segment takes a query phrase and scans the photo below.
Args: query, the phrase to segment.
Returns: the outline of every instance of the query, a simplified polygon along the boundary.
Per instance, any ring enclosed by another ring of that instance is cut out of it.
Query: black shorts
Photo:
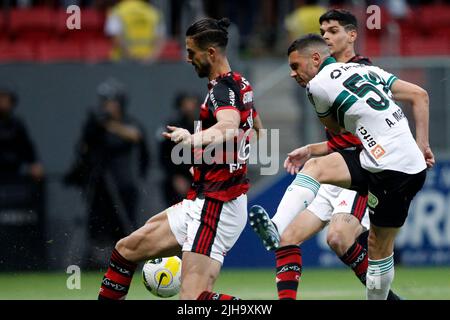
[[[368,202],[369,216],[371,224],[381,227],[401,227],[405,222],[411,202],[418,191],[423,187],[426,176],[426,169],[416,174],[408,174],[401,172],[390,170],[386,170],[376,173],[372,173],[362,168],[359,156],[360,151],[351,151],[344,150],[338,151],[343,157],[349,170],[351,177],[351,189],[356,191],[362,195],[368,194]]]

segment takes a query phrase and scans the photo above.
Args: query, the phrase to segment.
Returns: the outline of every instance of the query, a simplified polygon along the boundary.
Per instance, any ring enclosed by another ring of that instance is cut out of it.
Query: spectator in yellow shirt
[[[319,1],[313,0],[305,0],[296,10],[286,17],[285,22],[285,26],[288,32],[289,36],[289,43],[298,38],[306,34],[311,33],[320,33],[320,26],[318,22],[321,15],[325,13],[328,10],[326,8],[318,4]]]
[[[165,34],[165,28],[162,13],[154,6],[142,0],[122,0],[111,9],[105,24],[105,33],[113,39],[113,49],[111,53],[112,60],[132,60],[144,62],[152,62],[157,58],[164,42]]]

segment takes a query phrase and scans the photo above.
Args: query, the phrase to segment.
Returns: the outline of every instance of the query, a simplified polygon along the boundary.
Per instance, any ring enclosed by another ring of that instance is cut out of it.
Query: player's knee
[[[316,180],[320,182],[323,178],[323,174],[324,170],[322,168],[323,165],[320,159],[321,158],[312,158],[307,161],[304,165],[301,172],[310,176]]]
[[[133,262],[140,262],[138,261],[134,261],[136,256],[139,249],[140,245],[144,240],[144,236],[141,234],[136,232],[126,237],[121,239],[117,242],[115,247],[118,252],[126,259]]]
[[[125,258],[127,258],[127,253],[128,249],[127,246],[127,242],[126,238],[122,238],[116,243],[115,248],[119,253],[120,254]]]
[[[351,243],[349,244],[346,240],[344,235],[339,231],[330,231],[327,235],[327,243],[334,252],[339,256],[341,256],[345,254],[348,249],[351,245]]]
[[[307,160],[303,167],[301,172],[304,173],[311,175],[313,175],[316,173],[318,165],[318,160],[315,158],[314,158]]]

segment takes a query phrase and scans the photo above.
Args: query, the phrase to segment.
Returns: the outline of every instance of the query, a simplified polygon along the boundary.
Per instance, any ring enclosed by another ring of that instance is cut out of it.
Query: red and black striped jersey
[[[347,61],[346,63],[356,63],[366,65],[372,65],[372,64],[371,60],[367,57],[362,56],[357,54]]]
[[[247,192],[250,186],[247,176],[247,161],[249,153],[248,145],[253,124],[253,120],[257,115],[253,101],[253,91],[249,82],[237,72],[229,72],[209,82],[208,87],[209,91],[200,109],[200,120],[201,128],[198,124],[196,131],[205,130],[211,127],[217,123],[216,115],[219,110],[233,109],[238,111],[240,115],[239,136],[232,141],[233,147],[230,148],[230,143],[224,143],[221,148],[213,148],[206,146],[198,150],[194,150],[194,158],[202,157],[201,164],[194,164],[194,182],[186,198],[193,199],[200,195],[223,201],[229,201]],[[214,161],[205,162],[206,156],[212,154]]]
[[[328,149],[331,151],[341,150],[349,148],[362,148],[361,140],[354,135],[348,132],[340,134],[336,134],[332,132],[326,128],[326,135],[328,142],[327,141]],[[373,65],[369,58],[360,55],[356,55],[346,62],[348,63],[357,63],[367,65]]]

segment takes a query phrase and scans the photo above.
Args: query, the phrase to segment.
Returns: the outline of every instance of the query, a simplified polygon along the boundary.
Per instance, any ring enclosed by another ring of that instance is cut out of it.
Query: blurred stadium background
[[[87,228],[86,207],[79,190],[64,186],[62,179],[74,159],[74,148],[89,106],[96,103],[96,86],[111,75],[126,84],[130,101],[129,109],[144,125],[153,158],[147,179],[140,184],[139,222],[143,223],[149,217],[165,208],[161,185],[163,177],[157,160],[158,130],[174,112],[172,105],[177,92],[189,91],[203,96],[206,88],[205,79],[198,79],[191,66],[184,62],[184,30],[193,19],[203,16],[221,17],[228,16],[234,24],[229,51],[233,69],[242,72],[253,85],[257,107],[266,128],[280,129],[278,175],[260,176],[259,165],[250,165],[253,188],[249,194],[249,204],[263,204],[273,213],[290,179],[281,169],[285,154],[296,146],[324,139],[322,130],[304,96],[304,92],[290,79],[285,54],[289,39],[284,19],[307,1],[283,0],[220,1],[216,0],[156,0],[150,2],[161,12],[166,32],[161,50],[155,60],[150,63],[111,60],[111,41],[103,32],[108,9],[117,1],[110,0],[84,1],[11,1],[1,1],[0,22],[0,82],[13,86],[19,98],[17,113],[25,120],[46,173],[44,182],[38,190],[26,180],[9,183],[0,181],[0,233],[2,240],[0,251],[0,284],[11,289],[0,291],[0,299],[92,299],[96,297],[102,270],[81,271],[81,290],[69,290],[66,285],[68,265],[81,265],[86,246]],[[409,218],[397,241],[395,291],[411,299],[450,299],[450,69],[450,1],[394,1],[317,1],[326,8],[341,7],[351,10],[359,19],[358,53],[371,58],[375,64],[428,90],[430,97],[430,140],[438,164],[429,173],[425,187],[415,199]],[[273,256],[265,251],[250,228],[246,229],[225,261],[225,271],[218,283],[218,288],[247,299],[276,299],[272,270]],[[323,233],[303,245],[304,267],[300,295],[303,299],[364,299],[364,290],[352,274],[327,247]],[[81,5],[81,30],[67,30],[67,6],[71,4]],[[365,21],[372,15],[365,10],[371,3],[381,7],[381,29],[369,30]],[[129,297],[133,299],[148,299],[148,295],[137,276]],[[103,248],[105,265],[111,248]]]

